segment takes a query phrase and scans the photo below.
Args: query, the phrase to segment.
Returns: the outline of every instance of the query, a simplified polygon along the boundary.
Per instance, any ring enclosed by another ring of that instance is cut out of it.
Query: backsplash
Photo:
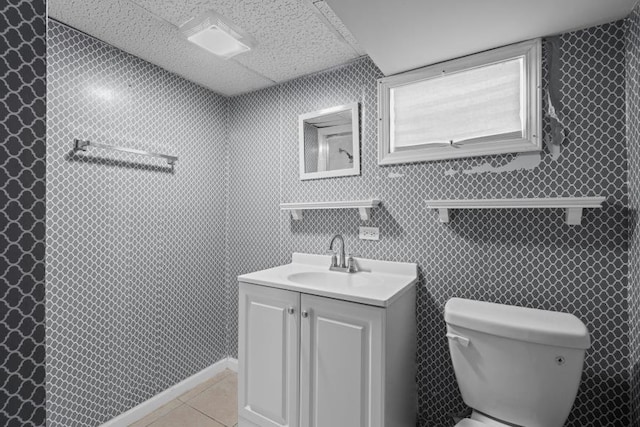
[[[0,197],[0,358],[2,365],[0,372],[0,425],[9,427],[42,426],[45,422],[45,202],[46,70],[46,6],[44,0],[14,0],[2,2],[0,6],[0,47]]]
[[[82,33],[50,20],[48,32],[48,90],[46,307],[47,311],[47,426],[99,425],[197,372],[226,357],[226,287],[223,275],[227,176],[226,165],[227,99]],[[165,153],[180,157],[173,170],[162,160],[96,149],[74,155],[71,148],[74,138]]]
[[[640,2],[634,9],[627,21],[627,32],[626,93],[628,154],[629,158],[629,200],[630,218],[629,231],[630,237],[629,262],[630,352],[630,369],[632,376],[632,415],[635,425],[640,424],[640,235],[637,230],[640,207]]]
[[[561,35],[561,75],[562,107],[559,112],[566,134],[557,156],[544,149],[538,167],[510,170],[522,156],[512,155],[379,167],[377,163],[377,79],[383,75],[366,57],[343,67],[288,82],[275,87],[231,98],[229,137],[230,181],[228,259],[228,352],[237,356],[237,275],[288,262],[292,252],[324,253],[333,234],[342,233],[348,250],[368,258],[418,262],[420,270],[417,305],[419,346],[418,353],[419,416],[426,426],[453,425],[449,415],[464,409],[449,358],[443,315],[444,302],[455,296],[573,313],[587,324],[594,342],[586,357],[583,379],[568,426],[629,426],[629,325],[627,313],[627,166],[625,114],[625,22],[619,22]],[[298,163],[298,114],[356,101],[361,102],[362,126],[362,175],[300,182]],[[586,210],[582,226],[565,225],[562,210],[455,211],[449,224],[438,223],[437,212],[426,209],[425,200],[444,198],[484,198],[606,195],[604,210]],[[380,198],[384,205],[372,211],[371,221],[361,223],[356,210],[306,211],[302,221],[294,221],[277,207],[279,202],[361,199]],[[362,241],[357,238],[359,225],[380,226],[381,241]],[[545,141],[549,134],[549,121],[544,117]],[[476,174],[478,166],[489,171]]]

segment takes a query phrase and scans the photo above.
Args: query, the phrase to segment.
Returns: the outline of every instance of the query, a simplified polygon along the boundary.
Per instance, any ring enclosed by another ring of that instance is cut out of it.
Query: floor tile
[[[149,427],[224,427],[223,425],[213,420],[187,405],[183,405],[173,410],[150,425]]]
[[[233,374],[227,376],[217,383],[186,402],[186,404],[211,417],[228,427],[232,427],[238,422],[237,407],[237,375]]]
[[[177,398],[184,402],[185,402],[191,399],[220,381],[233,372],[225,368],[225,370],[216,375],[210,379],[200,384]]]
[[[130,425],[130,427],[145,427],[152,423],[164,415],[183,404],[180,400],[175,399],[162,406],[149,414],[143,418]]]

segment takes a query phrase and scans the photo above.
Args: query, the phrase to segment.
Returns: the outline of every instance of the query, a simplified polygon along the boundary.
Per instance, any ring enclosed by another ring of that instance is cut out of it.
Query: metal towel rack
[[[82,151],[86,151],[88,146],[111,150],[136,154],[152,157],[165,159],[169,165],[173,166],[178,159],[178,157],[164,154],[157,153],[136,149],[126,147],[114,146],[92,142],[87,140],[74,139],[74,152]]]

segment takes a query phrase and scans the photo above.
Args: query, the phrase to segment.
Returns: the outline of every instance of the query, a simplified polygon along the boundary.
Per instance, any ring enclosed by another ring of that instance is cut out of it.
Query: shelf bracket
[[[365,221],[369,220],[370,216],[371,208],[361,207],[359,208],[358,208],[361,220],[364,221]]]
[[[580,225],[581,223],[583,208],[577,207],[573,208],[566,208],[565,216],[565,220],[568,225]]]
[[[295,210],[291,210],[291,215],[294,220],[302,220],[303,218],[303,210],[301,209],[293,209]]]
[[[440,222],[444,223],[448,223],[449,221],[449,209],[445,208],[439,208],[438,210],[439,218]]]

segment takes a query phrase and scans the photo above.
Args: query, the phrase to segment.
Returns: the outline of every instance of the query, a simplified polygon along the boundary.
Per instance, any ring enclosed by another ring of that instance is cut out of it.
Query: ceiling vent
[[[210,52],[225,59],[227,59],[250,50],[256,45],[256,41],[241,29],[224,19],[221,15],[209,10],[194,18],[182,25],[180,29],[184,35],[189,41]]]

